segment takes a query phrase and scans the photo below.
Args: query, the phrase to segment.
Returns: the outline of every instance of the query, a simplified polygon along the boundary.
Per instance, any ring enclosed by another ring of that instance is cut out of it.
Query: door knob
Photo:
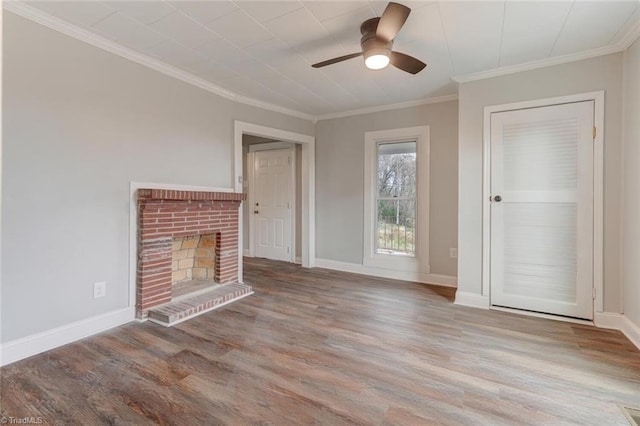
[[[502,201],[502,197],[499,195],[497,195],[493,197],[493,201],[497,202],[501,202]]]

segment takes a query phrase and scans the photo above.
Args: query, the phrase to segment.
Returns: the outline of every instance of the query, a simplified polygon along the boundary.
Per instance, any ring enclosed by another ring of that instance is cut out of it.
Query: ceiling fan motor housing
[[[378,54],[384,55],[388,57],[390,56],[393,46],[393,41],[386,42],[380,39],[376,35],[376,30],[380,18],[373,18],[364,22],[361,26],[360,30],[363,35],[361,39],[361,46],[365,59],[370,56]]]

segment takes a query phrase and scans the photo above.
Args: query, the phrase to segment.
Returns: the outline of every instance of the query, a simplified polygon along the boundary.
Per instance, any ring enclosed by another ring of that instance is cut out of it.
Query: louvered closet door
[[[588,319],[593,318],[593,124],[594,102],[580,102],[568,104],[497,113],[491,115],[491,243],[490,300],[493,305]]]

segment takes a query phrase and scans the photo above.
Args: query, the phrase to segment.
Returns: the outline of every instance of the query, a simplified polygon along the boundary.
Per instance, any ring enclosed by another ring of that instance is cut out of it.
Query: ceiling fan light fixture
[[[390,61],[389,52],[387,51],[378,51],[374,52],[368,52],[365,55],[365,63],[366,67],[373,70],[377,70],[382,69],[389,65]]]
[[[361,52],[352,53],[310,65],[314,68],[320,68],[362,56],[364,57],[366,68],[373,70],[379,70],[391,65],[398,69],[411,74],[416,74],[425,68],[426,64],[415,57],[393,50],[394,40],[409,16],[411,9],[393,1],[388,3],[381,16],[368,19],[360,25],[361,41]]]

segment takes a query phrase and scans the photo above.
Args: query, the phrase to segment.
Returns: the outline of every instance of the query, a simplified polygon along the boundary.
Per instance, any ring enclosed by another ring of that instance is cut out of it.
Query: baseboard
[[[622,319],[623,315],[618,313],[602,312],[594,312],[594,322],[596,326],[600,328],[613,329],[620,330],[622,325]]]
[[[244,249],[243,252],[243,256],[246,257],[250,257],[250,250],[248,249]]]
[[[611,329],[619,330],[640,350],[640,327],[634,323],[627,317],[623,314],[606,312],[596,312],[594,315],[594,322],[597,327]]]
[[[483,309],[489,309],[490,305],[489,301],[489,297],[474,293],[464,292],[457,290],[454,304],[458,305]]]
[[[294,263],[298,264],[302,264],[302,258],[300,256],[296,256],[294,262]]]
[[[43,332],[4,343],[0,347],[0,366],[4,366],[20,360],[55,348],[81,339],[129,322],[135,320],[135,308],[130,307],[68,324]]]
[[[640,326],[632,322],[628,317],[623,315],[623,322],[621,331],[625,334],[628,339],[640,350]]]
[[[384,278],[409,281],[449,287],[457,287],[457,277],[438,274],[409,272],[370,267],[359,264],[316,258],[315,261],[315,267],[359,274]]]

